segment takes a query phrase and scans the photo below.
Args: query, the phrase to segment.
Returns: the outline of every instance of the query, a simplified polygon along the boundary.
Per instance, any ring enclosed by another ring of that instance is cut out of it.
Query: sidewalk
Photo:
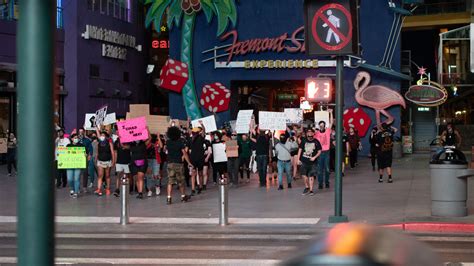
[[[378,173],[372,171],[369,158],[359,157],[360,165],[355,169],[346,171],[343,188],[343,213],[348,216],[350,221],[375,224],[395,224],[409,222],[423,222],[474,223],[474,199],[471,192],[468,202],[470,216],[459,218],[436,218],[430,216],[430,182],[429,175],[428,154],[416,154],[394,161],[394,184],[378,183]],[[320,218],[318,226],[328,227],[327,218],[334,213],[334,174],[331,174],[331,189],[317,190],[315,196],[302,196],[303,182],[300,178],[291,190],[277,191],[278,184],[275,180],[265,188],[259,188],[257,182],[258,177],[254,175],[250,184],[244,184],[229,189],[229,216],[233,218],[258,220],[264,218],[285,218],[288,222],[299,218],[314,219]],[[171,206],[166,205],[166,195],[139,200],[132,196],[130,201],[131,217],[168,218],[218,218],[218,188],[211,185],[202,195],[196,196],[188,203],[180,203],[178,192],[174,192],[174,202]],[[118,217],[120,212],[120,200],[112,196],[97,197],[91,194],[83,194],[77,199],[69,198],[68,189],[58,189],[56,195],[56,216],[104,217]],[[16,186],[16,177],[7,177],[5,166],[0,166],[0,216],[5,220],[7,216],[15,216],[17,191]],[[35,188],[28,188],[21,192],[25,195]],[[470,182],[468,191],[474,191],[474,185]]]

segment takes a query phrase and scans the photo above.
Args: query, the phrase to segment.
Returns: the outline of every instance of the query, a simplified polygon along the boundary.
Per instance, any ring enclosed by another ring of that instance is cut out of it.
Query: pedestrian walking
[[[116,183],[116,187],[114,192],[114,196],[119,197],[120,195],[120,181],[124,178],[129,179],[129,184],[133,183],[130,176],[130,167],[129,167],[131,160],[130,145],[125,143],[121,144],[120,137],[114,144],[114,153],[116,165],[115,166],[116,176],[117,174]]]
[[[81,144],[85,147],[87,159],[86,164],[86,168],[81,170],[81,175],[82,177],[81,182],[85,188],[86,186],[87,188],[89,176],[87,175],[89,174],[88,167],[89,163],[94,163],[93,152],[92,141],[86,134],[86,132],[84,128],[79,128],[77,136],[78,136],[80,144]]]
[[[327,130],[332,128],[332,123],[333,119],[332,110],[329,110],[329,123],[327,126],[325,121],[320,121],[318,125],[319,125],[319,131],[316,131],[315,135],[316,139],[320,142],[322,149],[321,154],[318,160],[319,164],[318,166],[319,170],[318,179],[318,188],[323,189],[324,184],[326,188],[330,188],[329,176],[330,178],[330,167],[329,169],[331,138],[331,130]]]
[[[145,175],[147,171],[148,167],[147,151],[147,147],[151,141],[151,137],[148,129],[148,138],[144,141],[141,140],[132,142],[130,144],[131,159],[130,168],[131,174],[136,183],[136,187],[138,194],[136,198],[139,199],[143,199],[143,192],[145,179]]]
[[[251,146],[251,142],[249,138],[248,139],[248,134],[241,134],[243,135],[239,135],[237,140],[239,149],[239,158],[238,156],[239,163],[239,167],[240,177],[242,181],[244,178],[244,171],[246,174],[247,178],[246,183],[250,183],[250,162],[252,154]]]
[[[60,128],[57,132],[57,137],[55,141],[55,163],[57,172],[56,177],[56,187],[59,188],[62,186],[63,188],[66,187],[67,183],[67,179],[66,170],[64,169],[59,169],[58,166],[57,162],[58,151],[58,147],[66,147],[70,144],[70,140],[64,136],[64,130]]]
[[[349,130],[348,140],[350,148],[349,151],[349,157],[350,165],[351,169],[357,166],[358,162],[358,151],[360,148],[360,138],[357,133],[353,127],[350,127]]]
[[[266,187],[267,168],[269,163],[268,159],[272,157],[270,149],[270,141],[267,135],[264,131],[260,131],[257,127],[257,131],[254,131],[250,139],[255,143],[256,153],[256,158],[258,174],[259,175],[260,187]]]
[[[231,186],[235,185],[236,186],[238,185],[239,181],[239,160],[238,149],[237,134],[235,133],[231,133],[229,130],[227,137],[226,143],[227,163],[228,174]],[[232,144],[236,149],[236,153],[229,152],[230,147]]]
[[[16,160],[17,144],[17,140],[14,133],[10,132],[8,135],[7,142],[7,166],[8,176],[12,176],[12,168],[14,168],[15,172],[14,174],[16,174],[17,168]]]
[[[205,132],[204,127],[201,122],[200,126],[192,128],[191,135],[188,141],[189,155],[190,160],[193,167],[191,167],[191,196],[194,196],[197,192],[197,194],[201,194],[202,190],[203,181],[203,173],[206,156],[205,153],[207,149],[205,137]],[[196,190],[196,188],[198,182],[198,186]]]
[[[156,134],[151,134],[151,141],[146,143],[147,158],[148,164],[146,183],[148,191],[147,193],[147,197],[152,197],[153,193],[153,188],[154,188],[156,196],[158,196],[161,194],[160,181],[161,177],[160,176],[160,170],[161,158],[159,153],[160,147],[160,141]]]
[[[392,172],[392,165],[393,143],[394,135],[397,131],[396,128],[392,127],[385,123],[383,123],[381,127],[380,131],[377,136],[377,141],[376,145],[378,149],[377,158],[379,173],[379,183],[383,183],[383,176],[385,170],[388,176],[388,183],[393,183]]]
[[[67,176],[67,181],[69,185],[70,189],[70,196],[73,198],[77,198],[80,191],[80,178],[82,170],[83,169],[77,168],[75,169],[68,169],[66,170]],[[85,146],[81,141],[78,134],[72,134],[70,138],[71,143],[66,146],[69,147],[81,147],[85,148]],[[84,153],[84,157],[87,157],[86,153]]]
[[[314,180],[318,173],[318,157],[320,156],[322,148],[320,142],[314,138],[314,130],[310,128],[306,133],[306,137],[302,139],[299,149],[298,154],[301,174],[304,180],[305,184],[305,188],[302,195],[314,195],[313,186],[314,188]]]
[[[168,128],[167,135],[168,139],[167,139],[165,148],[167,152],[168,160],[167,170],[168,174],[167,199],[167,205],[172,204],[172,189],[173,185],[177,184],[179,186],[179,190],[181,194],[181,201],[185,202],[189,201],[190,197],[185,194],[185,183],[183,158],[189,165],[193,165],[192,164],[188,155],[188,149],[185,144],[181,136],[181,132],[179,128],[173,126]]]
[[[215,171],[217,176],[221,179],[225,179],[228,171],[227,166],[227,161],[217,162],[216,161],[218,154],[214,149],[214,145],[217,144],[225,143],[224,135],[220,132],[216,132],[214,135],[214,141],[212,142],[213,146],[213,153],[212,151],[214,166],[213,171]]]
[[[92,189],[94,185],[95,179],[98,173],[97,171],[95,158],[97,157],[98,147],[98,138],[96,132],[92,132],[90,135],[92,151],[92,157],[88,164],[87,170],[88,172],[88,189]]]
[[[278,190],[284,190],[283,183],[283,174],[286,173],[287,183],[287,188],[292,188],[292,179],[293,181],[291,162],[291,154],[292,150],[298,150],[298,145],[296,142],[287,140],[287,136],[285,134],[281,134],[279,140],[279,142],[275,145],[275,149],[278,161],[277,163],[278,173]]]
[[[377,150],[377,146],[376,148],[377,140],[377,136],[378,130],[376,126],[374,126],[370,134],[369,140],[370,146],[370,153],[372,169],[374,172],[376,168]]]
[[[109,134],[105,131],[99,131],[101,127],[97,126],[97,135],[99,136],[97,156],[95,159],[98,171],[98,176],[97,189],[95,192],[96,195],[101,196],[103,195],[102,189],[104,177],[105,177],[105,192],[108,197],[111,193],[110,186],[111,181],[110,174],[111,169],[115,164],[114,157],[114,153],[112,139],[110,139]]]

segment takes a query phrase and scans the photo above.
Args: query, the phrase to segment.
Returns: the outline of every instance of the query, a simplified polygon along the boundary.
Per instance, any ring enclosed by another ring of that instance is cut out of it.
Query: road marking
[[[420,241],[429,242],[474,242],[474,236],[472,237],[466,237],[458,236],[460,237],[454,236],[416,236],[416,239]]]
[[[320,218],[229,218],[229,224],[258,224],[281,225],[316,225],[320,220]],[[218,224],[218,218],[166,218],[144,217],[130,217],[130,223],[135,224]],[[56,216],[55,221],[58,223],[74,223],[79,224],[84,223],[91,224],[89,223],[112,224],[119,224],[120,218],[118,217],[104,217],[82,216]],[[0,223],[17,223],[17,216],[0,216]]]
[[[474,250],[472,249],[463,249],[445,248],[435,248],[432,250],[438,253],[442,253],[459,254],[474,254]]]
[[[118,245],[76,245],[60,244],[55,246],[56,249],[63,250],[122,250],[155,251],[173,251],[177,250],[188,251],[256,251],[254,250],[263,251],[289,251],[297,249],[299,247],[290,245],[284,246],[248,246],[250,245],[242,246],[228,246],[200,245],[196,245],[192,246],[188,245],[175,245],[161,246],[139,245],[128,246]],[[11,244],[3,244],[5,245],[0,245],[0,249],[17,249],[17,245]]]
[[[250,240],[256,239],[261,240],[308,240],[314,237],[310,235],[288,235],[282,234],[278,235],[272,234],[125,234],[121,233],[107,234],[91,234],[69,233],[59,233],[54,235],[56,238],[77,239],[198,239],[202,240],[211,239],[215,240],[220,239],[227,240],[231,239]],[[17,237],[17,233],[0,233],[0,238],[13,238]]]
[[[191,259],[178,259],[156,258],[149,258],[145,259],[139,258],[55,258],[55,264],[75,264],[79,263],[86,264],[107,264],[144,265],[162,265],[166,264],[171,265],[184,265],[182,264],[191,265],[276,265],[281,262],[278,260],[269,260],[247,259],[199,259],[195,258]],[[0,263],[17,263],[17,257],[0,257]]]

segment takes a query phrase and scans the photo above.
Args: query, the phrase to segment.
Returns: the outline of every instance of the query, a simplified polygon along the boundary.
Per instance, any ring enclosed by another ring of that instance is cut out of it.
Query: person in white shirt
[[[60,188],[62,184],[63,189],[67,185],[67,181],[66,170],[64,169],[58,169],[57,165],[58,147],[66,147],[70,144],[70,140],[69,139],[64,137],[64,130],[60,128],[57,132],[58,137],[56,138],[55,143],[55,162],[57,171],[56,180],[56,188]]]
[[[278,179],[279,185],[278,190],[283,190],[283,173],[286,173],[288,188],[292,188],[292,174],[291,165],[292,167],[291,160],[291,150],[298,150],[298,145],[295,141],[289,140],[288,142],[286,134],[282,134],[280,137],[280,141],[275,145],[275,150],[277,155],[278,163],[277,161],[278,175]]]

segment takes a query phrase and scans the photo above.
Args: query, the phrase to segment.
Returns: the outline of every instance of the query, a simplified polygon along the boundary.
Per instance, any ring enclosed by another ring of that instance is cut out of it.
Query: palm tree
[[[236,5],[234,0],[146,0],[144,4],[151,4],[148,11],[145,22],[147,28],[153,23],[157,32],[160,32],[161,23],[164,13],[168,8],[168,28],[172,28],[173,24],[179,27],[181,22],[183,23],[182,30],[180,55],[181,61],[187,64],[189,68],[189,78],[182,91],[184,104],[188,117],[195,119],[202,117],[200,106],[197,99],[193,74],[192,53],[192,43],[196,14],[202,10],[206,16],[208,24],[212,21],[213,15],[216,15],[218,24],[217,32],[217,36],[221,36],[227,28],[230,21],[235,28],[237,17]]]

